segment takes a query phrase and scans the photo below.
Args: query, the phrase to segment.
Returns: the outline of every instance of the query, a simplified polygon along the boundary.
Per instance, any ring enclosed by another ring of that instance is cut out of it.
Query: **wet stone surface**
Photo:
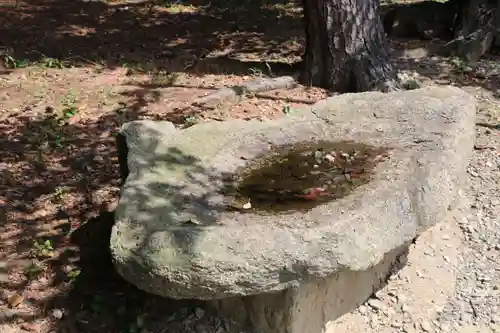
[[[279,147],[274,155],[259,158],[248,168],[241,171],[238,175],[235,188],[227,189],[227,194],[234,196],[229,208],[243,212],[281,212],[307,210],[323,203],[335,200],[346,196],[359,186],[369,182],[374,168],[379,162],[389,157],[388,149],[348,141],[332,142],[322,141],[318,142],[307,142]]]

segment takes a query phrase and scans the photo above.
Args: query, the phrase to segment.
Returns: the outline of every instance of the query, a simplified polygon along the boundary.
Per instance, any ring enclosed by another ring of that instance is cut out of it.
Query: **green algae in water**
[[[238,174],[235,188],[229,194],[233,199],[230,208],[245,212],[253,212],[257,211],[272,212],[302,211],[310,209],[321,204],[341,198],[349,194],[356,188],[370,181],[373,170],[378,162],[388,157],[388,149],[348,141],[338,142],[331,142],[322,141],[313,143],[302,143],[276,147],[276,153],[268,156],[258,158],[248,167]]]

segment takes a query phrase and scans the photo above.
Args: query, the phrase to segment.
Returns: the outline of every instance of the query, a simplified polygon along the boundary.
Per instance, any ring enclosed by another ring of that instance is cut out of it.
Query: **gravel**
[[[500,331],[500,205],[500,132],[478,127],[477,132],[477,141],[486,143],[495,149],[484,149],[476,150],[468,170],[471,180],[471,185],[467,194],[474,200],[470,214],[459,221],[459,225],[464,235],[465,241],[462,255],[462,259],[458,268],[459,274],[457,281],[457,287],[453,298],[436,320],[445,327],[470,326],[489,328],[493,331]]]

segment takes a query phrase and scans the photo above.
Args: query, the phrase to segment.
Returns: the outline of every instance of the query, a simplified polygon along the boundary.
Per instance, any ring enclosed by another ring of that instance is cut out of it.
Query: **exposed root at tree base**
[[[383,82],[373,88],[374,91],[378,91],[386,93],[391,92],[403,90],[402,83],[397,80],[392,80],[384,82]]]
[[[459,57],[470,63],[478,61],[484,54],[490,50],[497,35],[500,27],[500,1],[478,0],[462,0],[460,6],[460,10],[454,39],[445,45],[442,51],[443,55]]]
[[[259,78],[242,84],[229,87],[224,87],[214,92],[199,98],[191,103],[191,107],[197,107],[214,110],[214,109],[227,107],[235,104],[239,102],[248,94],[253,94],[266,92],[281,89],[293,89],[300,85],[300,73],[296,73],[290,76],[282,76],[275,78]],[[374,86],[369,90],[385,92],[398,91],[406,88],[398,78],[382,82]]]
[[[479,29],[478,30],[465,37],[459,37],[452,40],[443,46],[441,54],[445,56],[455,56],[463,59],[470,63],[475,63],[490,49],[493,41],[493,33]]]
[[[230,87],[225,87],[207,95],[197,99],[192,104],[193,106],[204,107],[204,108],[213,109],[223,106],[235,104],[242,100],[246,94],[252,94],[265,92],[280,89],[291,89],[297,87],[299,83],[297,82],[298,74],[290,76],[283,76],[275,78],[261,78],[253,80],[243,84]]]
[[[499,124],[495,124],[480,122],[479,122],[475,124],[478,126],[479,126],[495,130],[500,130],[500,122]]]

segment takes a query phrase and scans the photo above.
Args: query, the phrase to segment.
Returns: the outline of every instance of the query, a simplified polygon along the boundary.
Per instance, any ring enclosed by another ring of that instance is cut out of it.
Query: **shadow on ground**
[[[138,332],[142,329],[142,325],[152,318],[167,318],[183,308],[196,306],[196,302],[170,300],[144,293],[122,279],[116,272],[112,264],[109,246],[109,242],[113,221],[113,212],[106,211],[88,221],[72,233],[70,242],[79,248],[79,259],[78,264],[82,273],[72,281],[71,289],[66,293],[58,295],[47,301],[51,308],[64,309],[64,317],[56,324],[56,332],[96,332],[104,330],[106,332]]]
[[[232,73],[248,72],[249,66],[228,58],[231,53],[248,54],[273,54],[275,61],[298,51],[288,47],[302,36],[302,26],[300,16],[289,3],[278,0],[245,1],[232,3],[223,1],[190,3],[160,3],[154,6],[151,2],[133,3],[120,3],[93,1],[40,0],[27,0],[18,2],[2,12],[4,22],[0,29],[0,41],[10,53],[12,65],[21,64],[24,59],[43,61],[54,59],[52,66],[59,66],[68,58],[68,65],[85,66],[99,64],[112,68],[118,66],[133,66],[144,69],[159,68],[174,72],[192,72],[196,74],[221,73],[223,69]],[[278,18],[280,24],[277,32],[275,23]]]
[[[112,264],[109,241],[114,219],[113,211],[124,170],[124,155],[119,160],[115,136],[119,123],[118,119],[104,116],[91,123],[72,124],[49,113],[39,119],[9,118],[0,126],[0,159],[2,163],[0,189],[1,196],[0,245],[0,264],[7,263],[11,274],[1,282],[5,294],[0,297],[22,296],[20,303],[12,306],[10,299],[4,307],[0,303],[0,321],[18,325],[21,317],[23,328],[32,330],[40,325],[49,325],[58,332],[136,332],[144,322],[152,318],[165,318],[181,308],[196,307],[197,301],[177,301],[152,296],[140,291],[119,277]],[[195,182],[198,174],[207,175],[207,171],[201,168],[195,159],[180,152],[170,150],[157,157],[168,166],[177,167],[181,165],[190,171],[185,174]],[[171,196],[181,205],[189,201],[183,189],[162,182],[148,184],[148,188],[171,192]],[[135,193],[144,200],[150,198],[135,188]],[[151,141],[147,149],[156,150],[157,141]],[[145,235],[144,242],[148,242],[150,235]],[[62,318],[54,312],[62,311]],[[204,197],[199,197],[200,202],[205,202]],[[46,321],[52,316],[52,324]],[[152,224],[156,221],[142,221]],[[163,211],[167,207],[157,207]]]

